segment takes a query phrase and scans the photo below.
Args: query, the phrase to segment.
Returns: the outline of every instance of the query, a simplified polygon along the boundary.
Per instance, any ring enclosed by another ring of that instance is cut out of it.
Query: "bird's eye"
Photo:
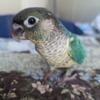
[[[29,28],[32,28],[39,20],[39,19],[33,16],[29,16],[24,22],[24,25]]]
[[[28,23],[31,25],[33,25],[36,21],[36,19],[32,17],[28,19]]]

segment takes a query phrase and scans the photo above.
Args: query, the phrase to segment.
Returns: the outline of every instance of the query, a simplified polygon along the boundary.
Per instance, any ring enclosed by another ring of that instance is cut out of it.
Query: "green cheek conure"
[[[38,8],[28,8],[23,10],[16,15],[13,19],[13,24],[12,29],[13,27],[13,32],[12,36],[18,39],[27,39],[32,41],[35,45],[35,47],[37,51],[46,61],[51,67],[52,68],[53,66],[53,69],[58,68],[62,68],[62,67],[66,68],[71,67],[74,63],[80,64],[83,62],[85,57],[86,57],[86,53],[83,45],[79,39],[78,39],[76,35],[67,30],[62,24],[51,12],[44,8],[40,8],[36,7]]]

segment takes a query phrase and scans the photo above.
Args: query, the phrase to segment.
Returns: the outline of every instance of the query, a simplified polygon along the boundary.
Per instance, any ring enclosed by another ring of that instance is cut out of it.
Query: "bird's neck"
[[[38,26],[39,28],[35,31],[38,32],[36,34],[34,34],[35,36],[32,37],[35,37],[35,41],[34,41],[36,45],[44,45],[45,43],[52,41],[54,39],[57,37],[61,34],[61,32],[55,23],[54,20],[50,19],[43,20],[43,21],[40,23],[39,26]],[[38,34],[37,34],[38,33]]]
[[[58,35],[53,35],[53,38],[52,36],[45,41],[41,41],[37,43],[35,43],[36,48],[39,49],[45,49],[50,47],[50,50],[55,43],[55,47],[58,46],[56,44],[61,44],[62,45],[61,41],[62,43],[62,41],[66,41],[66,38],[64,34],[59,34],[58,32]]]

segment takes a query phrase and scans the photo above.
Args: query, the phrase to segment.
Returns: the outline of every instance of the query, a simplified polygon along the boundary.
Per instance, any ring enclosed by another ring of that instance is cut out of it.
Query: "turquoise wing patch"
[[[62,27],[62,29],[64,32],[68,40],[69,37],[69,48],[68,55],[76,62],[80,64],[83,63],[84,60],[86,56],[86,51],[84,46],[82,42],[81,44],[81,42],[74,33],[72,33],[68,30],[65,28],[63,24],[59,22],[60,27]]]
[[[76,36],[72,34],[72,36],[68,38],[73,39],[69,41],[69,49],[70,47],[69,53],[68,53],[71,58],[76,62],[80,64],[83,63],[84,60],[86,56],[86,53],[85,48],[81,42]]]

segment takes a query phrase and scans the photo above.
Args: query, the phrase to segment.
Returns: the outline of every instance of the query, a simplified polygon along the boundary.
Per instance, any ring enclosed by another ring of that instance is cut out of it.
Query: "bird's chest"
[[[61,66],[65,64],[69,59],[68,53],[67,52],[68,48],[67,43],[67,39],[62,38],[60,39],[56,39],[50,42],[49,42],[45,45],[41,47],[37,48],[37,49],[42,56],[46,59],[49,64],[57,66]]]

